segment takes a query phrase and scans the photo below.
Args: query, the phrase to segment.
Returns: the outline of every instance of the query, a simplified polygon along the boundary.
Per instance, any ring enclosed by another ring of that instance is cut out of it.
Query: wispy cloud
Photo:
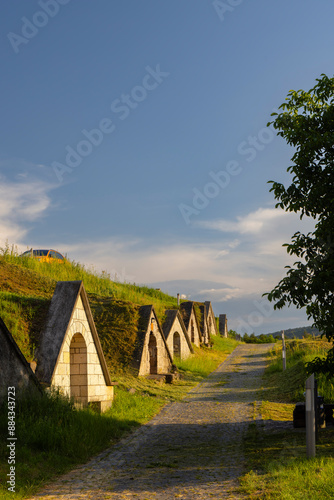
[[[219,219],[208,221],[197,221],[195,225],[204,229],[213,229],[225,233],[236,232],[240,234],[257,234],[263,231],[271,228],[273,224],[283,220],[291,215],[284,212],[284,211],[273,208],[259,208],[259,209],[244,216],[237,216],[235,221],[224,219]]]
[[[244,291],[239,288],[234,288],[212,288],[200,290],[198,291],[198,295],[209,298],[209,300],[217,302],[226,302],[232,299],[237,298],[244,295]]]
[[[49,193],[55,186],[47,180],[40,180],[35,174],[28,176],[26,167],[21,169],[17,169],[15,173],[11,172],[11,179],[4,175],[0,175],[0,243],[3,244],[7,240],[11,243],[20,245],[27,234],[31,224],[47,214],[48,209],[51,207],[51,200]]]

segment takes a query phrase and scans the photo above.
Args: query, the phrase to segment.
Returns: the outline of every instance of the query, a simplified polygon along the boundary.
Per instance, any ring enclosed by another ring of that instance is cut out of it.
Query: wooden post
[[[287,370],[286,369],[286,353],[285,338],[284,331],[282,331],[282,349],[283,367],[283,371]]]
[[[306,411],[306,438],[307,458],[315,457],[316,452],[315,443],[316,424],[315,417],[315,384],[314,373],[306,381],[306,403],[305,407]]]

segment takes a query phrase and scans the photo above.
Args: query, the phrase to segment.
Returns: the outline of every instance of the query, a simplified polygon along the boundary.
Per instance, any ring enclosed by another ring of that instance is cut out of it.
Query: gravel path
[[[267,345],[246,344],[238,346],[234,351],[207,379],[190,391],[182,401],[166,405],[156,417],[116,445],[97,456],[86,464],[60,478],[54,483],[40,491],[34,498],[39,500],[68,499],[113,499],[166,500],[183,499],[187,500],[202,499],[239,499],[243,498],[240,494],[234,493],[237,486],[237,480],[244,470],[242,447],[242,435],[255,416],[256,391],[261,385],[261,378],[266,362],[265,354],[271,346]]]

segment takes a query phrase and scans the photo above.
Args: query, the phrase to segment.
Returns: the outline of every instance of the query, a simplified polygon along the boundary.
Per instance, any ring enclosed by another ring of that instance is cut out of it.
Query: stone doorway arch
[[[81,333],[75,333],[72,338],[70,345],[70,395],[79,403],[85,406],[88,402],[88,388],[87,365],[87,348],[85,340]]]
[[[148,348],[149,352],[150,372],[150,374],[157,374],[158,362],[158,355],[157,342],[156,338],[154,334],[150,333]]]
[[[173,336],[173,356],[176,357],[181,357],[181,341],[180,334],[177,332],[175,332]]]

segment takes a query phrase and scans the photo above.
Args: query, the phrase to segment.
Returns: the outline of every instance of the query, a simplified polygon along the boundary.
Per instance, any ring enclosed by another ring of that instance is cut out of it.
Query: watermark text
[[[16,479],[16,472],[15,468],[16,460],[16,441],[17,439],[15,433],[15,415],[16,417],[15,408],[16,404],[15,397],[16,395],[15,390],[15,386],[11,387],[8,387],[8,436],[7,440],[9,473],[7,474],[7,478],[8,490],[15,493]]]

